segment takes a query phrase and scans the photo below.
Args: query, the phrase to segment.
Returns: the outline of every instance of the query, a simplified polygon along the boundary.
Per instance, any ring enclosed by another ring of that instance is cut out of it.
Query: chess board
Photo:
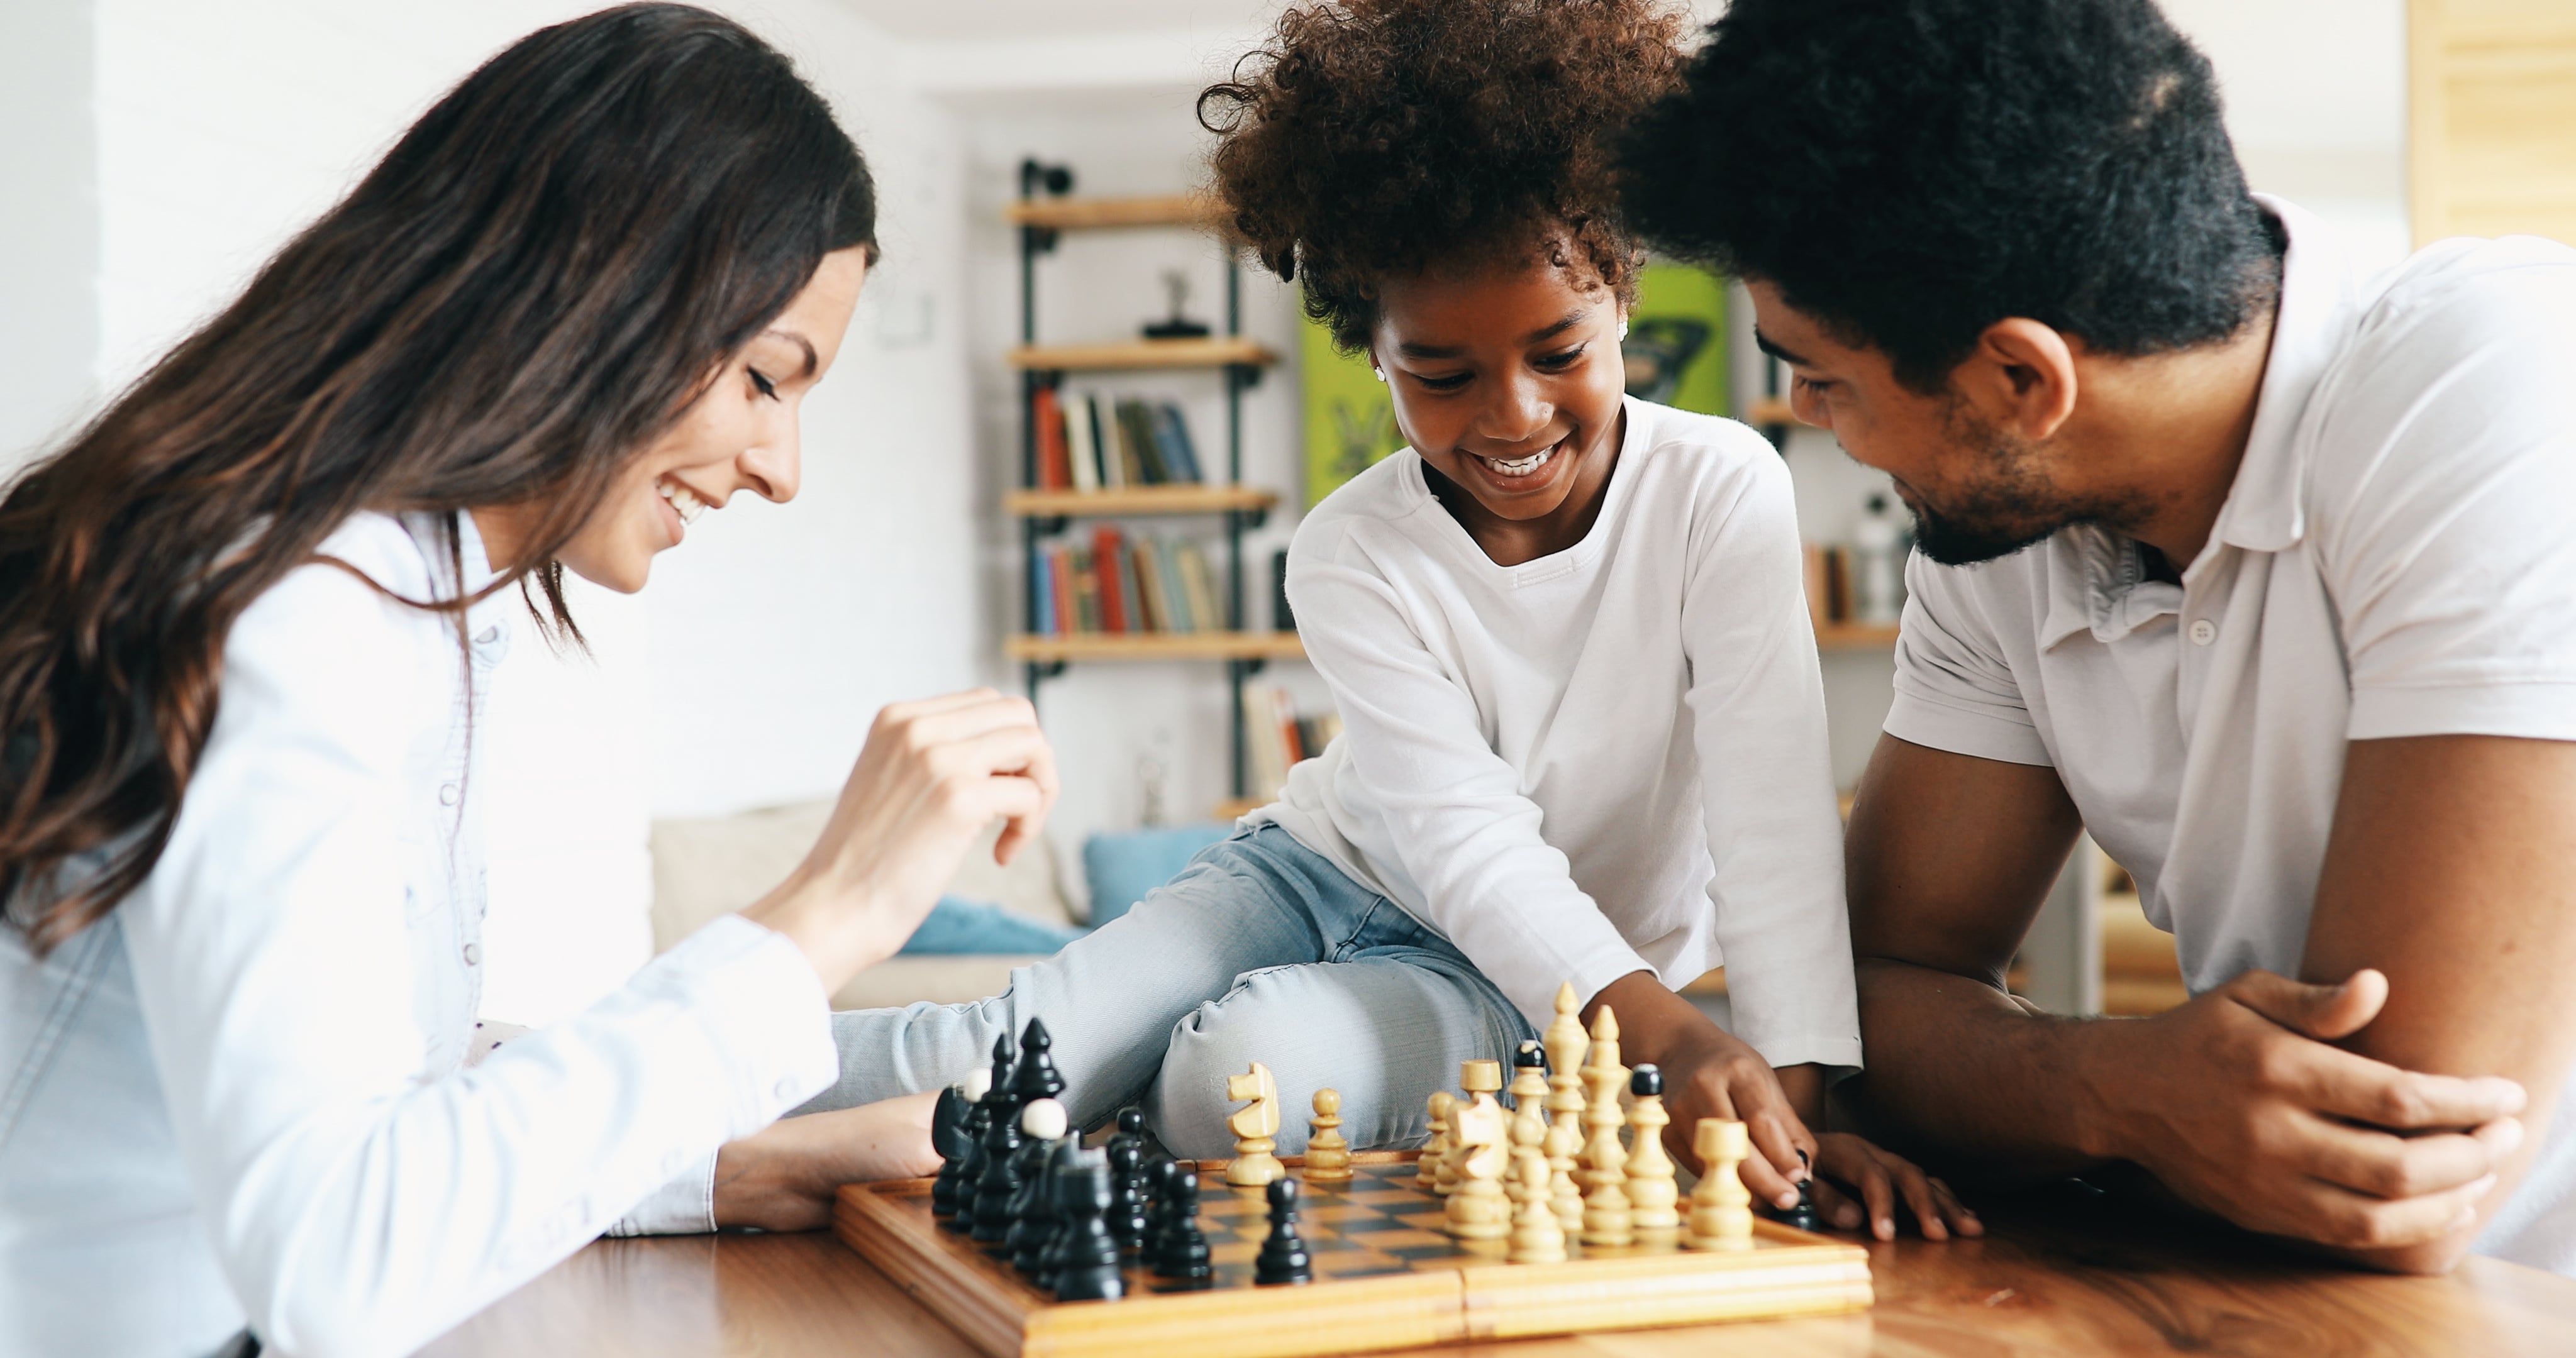
[[[1690,1251],[1670,1243],[1591,1249],[1570,1240],[1565,1263],[1509,1265],[1504,1242],[1461,1242],[1442,1232],[1443,1198],[1414,1187],[1414,1152],[1359,1154],[1348,1183],[1302,1183],[1299,1228],[1313,1258],[1313,1284],[1255,1287],[1253,1261],[1268,1227],[1262,1192],[1222,1184],[1223,1161],[1199,1162],[1203,1194],[1199,1221],[1210,1242],[1215,1278],[1195,1283],[1161,1279],[1131,1266],[1124,1300],[1060,1303],[960,1234],[939,1229],[930,1213],[928,1179],[843,1187],[834,1214],[837,1235],[992,1358],[1200,1358],[1281,1358],[1400,1349],[1473,1340],[1654,1327],[1858,1310],[1872,1302],[1867,1257],[1862,1248],[1757,1218],[1753,1250],[1733,1253]]]

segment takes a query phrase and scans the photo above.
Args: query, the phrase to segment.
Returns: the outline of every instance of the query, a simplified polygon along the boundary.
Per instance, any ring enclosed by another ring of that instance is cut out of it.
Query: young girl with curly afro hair
[[[1349,1140],[1362,1148],[1417,1144],[1426,1133],[1425,1095],[1452,1086],[1463,1058],[1506,1058],[1550,1023],[1568,985],[1586,1020],[1613,1009],[1628,1061],[1660,1066],[1681,1159],[1698,1116],[1744,1118],[1758,1149],[1744,1176],[1759,1198],[1788,1207],[1812,1164],[1828,1221],[1892,1236],[1899,1199],[1934,1238],[1978,1227],[1939,1181],[1853,1135],[1821,1134],[1826,1075],[1861,1058],[1821,689],[1789,481],[1770,445],[1744,425],[1627,399],[1620,347],[1643,256],[1615,211],[1610,147],[1634,116],[1679,83],[1687,18],[1663,0],[1349,0],[1296,6],[1200,105],[1229,222],[1269,269],[1302,284],[1307,311],[1379,372],[1408,445],[1316,505],[1293,539],[1287,587],[1313,662],[1334,691],[1348,733],[1293,771],[1284,794],[1117,921],[1016,976],[1010,992],[975,1005],[842,1015],[844,1052],[896,1050],[926,1077],[958,1078],[996,1035],[1043,1016],[1076,1121],[1091,1126],[1140,1101],[1166,1144],[1184,1156],[1229,1154],[1223,1076],[1265,1062],[1288,1110],[1279,1151],[1303,1146],[1297,1112],[1320,1087],[1339,1091]],[[1726,966],[1736,1032],[1725,1032],[1670,987]]]

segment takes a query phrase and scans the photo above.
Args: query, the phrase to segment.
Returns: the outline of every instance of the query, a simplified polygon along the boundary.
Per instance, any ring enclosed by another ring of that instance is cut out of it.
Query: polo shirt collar
[[[2248,551],[2279,552],[2298,544],[2305,532],[2303,489],[2309,453],[2299,436],[2313,393],[2332,363],[2344,350],[2361,318],[2360,287],[2330,229],[2314,215],[2272,196],[2257,194],[2254,201],[2280,222],[2288,239],[2278,314],[2254,420],[2243,459],[2211,538]]]
[[[2305,535],[2303,495],[2308,453],[2298,435],[2313,392],[2360,322],[2360,290],[2330,229],[2314,215],[2275,197],[2257,194],[2254,200],[2282,225],[2287,241],[2278,314],[2247,448],[2210,540],[2247,551],[2286,551]],[[2145,577],[2140,552],[2127,537],[2088,523],[2063,529],[2038,549],[2049,554],[2049,606],[2038,641],[2043,651],[2081,632],[2114,642],[2155,618],[2180,611],[2182,590]]]

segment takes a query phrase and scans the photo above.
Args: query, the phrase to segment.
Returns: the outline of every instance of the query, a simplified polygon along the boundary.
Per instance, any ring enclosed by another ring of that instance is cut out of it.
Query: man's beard
[[[1982,449],[1971,477],[1949,489],[1939,510],[1919,499],[1907,500],[1915,519],[1915,546],[1929,559],[1944,566],[1964,566],[1990,561],[2027,548],[2076,523],[2095,522],[2116,528],[2143,518],[2140,505],[2130,498],[2070,497],[2056,487],[2040,467],[2035,444],[1977,418],[1962,402],[1950,412],[1946,432],[1953,447]]]

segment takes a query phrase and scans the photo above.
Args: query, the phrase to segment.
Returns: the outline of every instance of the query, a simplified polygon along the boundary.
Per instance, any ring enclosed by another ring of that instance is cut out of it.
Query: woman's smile
[[[684,538],[686,525],[695,521],[709,507],[696,493],[686,486],[664,477],[654,484],[662,506],[660,510],[672,545],[677,546]]]

